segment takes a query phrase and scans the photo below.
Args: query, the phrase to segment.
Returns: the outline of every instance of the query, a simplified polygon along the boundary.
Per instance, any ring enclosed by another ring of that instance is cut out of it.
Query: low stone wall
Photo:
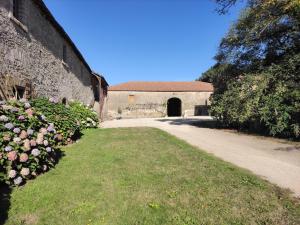
[[[170,98],[179,98],[181,101],[182,116],[193,116],[196,112],[199,107],[206,107],[210,105],[209,97],[213,92],[150,92],[128,91],[108,91],[107,109],[108,107],[107,119],[112,119],[121,117],[124,118],[131,118],[154,117],[163,117],[167,116],[167,103]]]

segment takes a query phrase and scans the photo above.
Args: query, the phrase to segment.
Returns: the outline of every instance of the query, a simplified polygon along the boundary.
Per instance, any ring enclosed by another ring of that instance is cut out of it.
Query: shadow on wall
[[[194,108],[194,115],[197,116],[208,116],[209,114],[209,106],[205,105],[196,105]]]

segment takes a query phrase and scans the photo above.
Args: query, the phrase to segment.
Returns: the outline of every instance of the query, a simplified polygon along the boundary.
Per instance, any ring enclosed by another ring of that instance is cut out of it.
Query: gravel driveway
[[[210,117],[195,117],[191,118],[161,118],[125,119],[109,121],[104,122],[101,126],[105,128],[128,127],[155,127],[166,131],[189,143],[202,149],[224,160],[232,163],[240,167],[245,168],[279,186],[285,188],[289,188],[296,196],[300,197],[300,145],[294,143],[281,141],[276,139],[259,137],[210,128],[208,124],[213,123]]]

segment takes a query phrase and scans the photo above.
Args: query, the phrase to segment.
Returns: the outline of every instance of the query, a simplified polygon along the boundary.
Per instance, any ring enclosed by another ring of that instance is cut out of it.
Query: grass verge
[[[160,130],[152,128],[125,128],[121,129],[88,130],[78,144],[63,148],[65,155],[55,169],[29,182],[24,187],[13,189],[10,198],[10,207],[5,224],[12,225],[31,224],[54,225],[87,225],[102,224],[117,225],[146,225],[167,224],[171,225],[228,224],[300,224],[300,210],[299,201],[290,197],[288,192],[277,187],[253,175],[247,171],[220,160]]]

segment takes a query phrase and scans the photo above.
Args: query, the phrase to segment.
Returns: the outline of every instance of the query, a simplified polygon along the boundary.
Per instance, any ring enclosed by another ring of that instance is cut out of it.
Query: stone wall
[[[90,70],[82,61],[75,52],[71,45],[49,21],[33,0],[23,0],[23,15],[22,24],[12,16],[12,4],[13,0],[0,0],[0,76],[8,75],[22,79],[26,78],[32,81],[34,91],[37,95],[42,96],[55,97],[60,99],[65,98],[69,100],[79,100],[86,104],[90,104],[94,98],[91,86],[91,74]],[[66,62],[63,62],[63,47],[65,44],[67,53]]]
[[[163,117],[167,115],[167,103],[169,99],[175,97],[181,99],[182,116],[193,116],[199,107],[204,107],[210,105],[209,97],[213,92],[152,92],[130,91],[108,91],[108,96],[107,105],[108,111],[107,113],[108,119],[112,119],[116,118],[120,116],[118,112],[122,111],[121,116],[123,118],[153,117]]]

